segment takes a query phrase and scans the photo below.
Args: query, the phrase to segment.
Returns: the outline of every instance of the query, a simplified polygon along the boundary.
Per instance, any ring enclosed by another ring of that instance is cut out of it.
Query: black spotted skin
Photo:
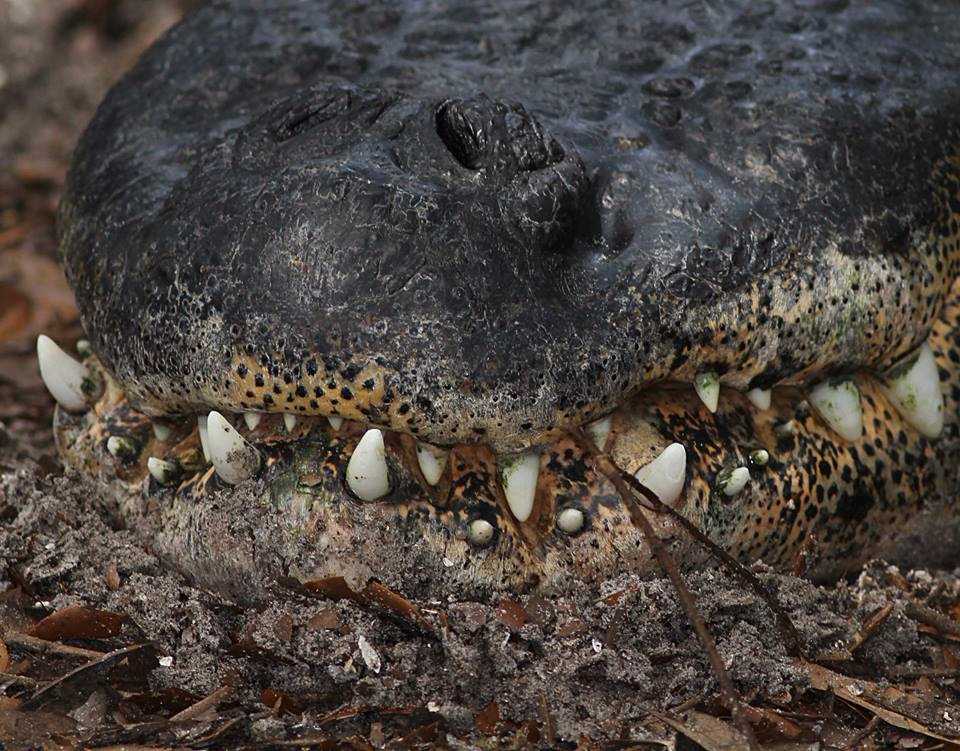
[[[878,375],[864,370],[853,375],[861,395],[865,434],[855,442],[841,439],[814,413],[800,388],[774,388],[771,409],[759,410],[739,392],[723,389],[717,413],[711,415],[688,384],[665,383],[646,390],[614,412],[605,450],[624,471],[635,472],[674,440],[683,444],[688,458],[684,491],[674,506],[716,542],[747,562],[758,559],[790,571],[811,547],[817,552],[812,574],[825,579],[854,571],[872,556],[885,555],[893,560],[945,563],[960,550],[960,519],[956,506],[960,452],[960,280],[929,335],[944,398],[945,426],[938,438],[925,438],[902,418],[883,393]],[[533,514],[521,524],[512,514],[504,496],[495,453],[485,445],[460,444],[452,449],[438,484],[428,485],[416,460],[414,439],[392,432],[385,437],[392,491],[374,503],[360,503],[349,491],[346,466],[366,425],[349,421],[336,431],[324,421],[305,418],[292,433],[284,430],[278,418],[251,431],[236,425],[266,458],[260,495],[270,510],[269,524],[282,522],[301,543],[280,552],[314,574],[338,575],[346,570],[378,575],[380,560],[428,551],[438,592],[454,585],[472,590],[554,588],[601,581],[625,569],[653,571],[655,563],[622,498],[572,436],[560,433],[542,447]],[[121,501],[127,519],[152,531],[177,564],[202,580],[221,583],[220,543],[204,530],[213,524],[205,507],[228,489],[200,459],[197,432],[185,425],[168,441],[156,440],[144,415],[132,409],[108,374],[101,373],[109,385],[96,409],[81,417],[58,413],[58,442],[69,465],[100,478]],[[669,518],[651,514],[657,532],[670,541],[686,566],[701,562],[707,557]],[[166,490],[148,477],[144,463],[150,454],[177,460],[186,471],[180,487]],[[130,437],[141,445],[140,459],[131,463],[108,455],[105,444],[110,434]],[[736,466],[750,468],[748,485],[732,498],[722,492],[717,478]],[[559,514],[569,507],[583,511],[584,527],[569,534],[558,527]],[[469,538],[470,524],[480,518],[493,527],[492,539],[479,544]],[[409,586],[416,571],[403,569],[394,582]],[[258,571],[262,563],[253,555],[242,563]],[[759,449],[768,452],[765,463],[754,460]],[[278,556],[278,550],[268,546],[264,560]],[[157,499],[145,508],[132,498]]]

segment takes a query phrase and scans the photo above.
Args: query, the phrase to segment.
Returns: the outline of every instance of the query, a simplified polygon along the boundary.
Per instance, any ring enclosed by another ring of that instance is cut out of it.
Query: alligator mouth
[[[578,586],[628,570],[651,570],[654,560],[623,499],[597,466],[593,452],[601,452],[736,556],[790,569],[816,539],[820,555],[812,572],[826,578],[852,570],[874,554],[889,553],[920,517],[942,519],[956,492],[955,467],[960,404],[960,283],[955,283],[925,342],[882,370],[861,369],[801,385],[789,383],[742,391],[723,384],[716,373],[703,373],[691,383],[664,381],[652,383],[603,417],[582,425],[590,447],[564,428],[522,453],[499,453],[483,442],[433,446],[411,435],[336,416],[212,411],[190,417],[152,418],[132,406],[118,384],[86,346],[77,361],[44,336],[38,344],[41,374],[59,404],[56,422],[57,445],[68,466],[98,478],[112,489],[125,523],[146,524],[163,554],[204,581],[231,589],[277,554],[225,552],[243,544],[210,523],[203,505],[238,493],[258,507],[265,528],[281,520],[294,542],[280,570],[308,576],[382,575],[380,563],[390,557],[410,560],[406,576],[423,579],[425,567],[435,572],[438,590],[455,584],[481,589]],[[648,507],[645,513],[688,565],[704,558],[673,522]]]
[[[641,4],[613,17],[590,10],[591,40],[576,64],[555,69],[556,50],[532,34],[529,55],[502,50],[474,69],[475,44],[408,58],[391,43],[362,45],[363,66],[331,71],[316,55],[333,37],[357,41],[331,9],[237,4],[227,25],[216,8],[201,8],[152,50],[106,99],[78,145],[61,208],[61,254],[93,352],[80,364],[44,338],[38,343],[41,371],[58,402],[57,437],[66,462],[115,488],[122,518],[156,540],[160,554],[204,578],[235,586],[256,570],[338,575],[347,568],[381,577],[388,556],[398,585],[415,578],[437,587],[569,586],[653,564],[645,539],[597,459],[614,463],[733,554],[786,567],[819,546],[819,576],[837,575],[905,539],[920,517],[946,525],[957,488],[957,282],[960,266],[956,85],[937,61],[955,51],[937,8],[895,39],[907,50],[928,40],[930,55],[899,66],[864,33],[877,19],[859,7],[804,30],[773,12],[742,23]],[[673,28],[650,70],[639,67],[628,18],[647,35]],[[703,558],[668,517],[646,509],[655,529],[691,565]],[[845,74],[821,92],[822,71],[855,61],[867,74]],[[433,29],[433,14],[413,4],[404,23]],[[242,534],[224,507],[249,506]],[[238,50],[198,63],[198,50]]]

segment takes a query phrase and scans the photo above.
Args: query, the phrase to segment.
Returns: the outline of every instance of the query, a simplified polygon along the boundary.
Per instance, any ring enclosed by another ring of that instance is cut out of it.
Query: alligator
[[[960,32],[949,0],[632,2],[335,2],[216,0],[197,8],[152,46],[107,95],[77,146],[60,209],[60,255],[87,334],[74,357],[44,335],[38,339],[39,370],[56,401],[55,434],[64,465],[96,480],[121,522],[142,535],[162,558],[205,585],[253,598],[277,578],[368,577],[436,591],[583,587],[623,571],[651,571],[657,565],[624,497],[597,464],[603,456],[736,557],[790,570],[808,556],[810,576],[827,579],[853,572],[872,556],[921,561],[955,560],[960,540],[956,498],[960,483]],[[641,511],[686,567],[708,558],[670,515],[648,504]]]

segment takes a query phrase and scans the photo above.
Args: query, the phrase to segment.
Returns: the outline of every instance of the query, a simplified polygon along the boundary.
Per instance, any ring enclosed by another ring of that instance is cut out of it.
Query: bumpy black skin
[[[363,367],[376,375],[383,395],[363,404],[363,417],[443,443],[474,439],[513,448],[534,441],[539,431],[599,414],[647,381],[673,374],[716,333],[717,310],[774,270],[801,268],[816,276],[826,247],[846,255],[902,257],[915,237],[933,228],[932,165],[954,145],[960,114],[960,35],[955,2],[719,2],[678,4],[653,2],[332,3],[230,1],[205,5],[160,41],[107,97],[78,147],[63,208],[63,258],[96,352],[147,412],[204,411],[205,404],[280,410],[288,393],[270,397],[270,383],[298,385],[309,367],[338,376],[334,389],[363,389],[352,377]],[[742,386],[766,386],[805,369],[822,354],[817,336],[831,334],[829,305],[820,332],[784,330]],[[923,339],[929,317],[888,336],[850,334],[838,370],[880,360]],[[229,383],[238,351],[263,364],[268,384],[239,405]],[[757,346],[709,355],[719,373],[737,369],[756,357]],[[762,288],[752,318],[766,326]],[[300,411],[332,412],[304,401]]]

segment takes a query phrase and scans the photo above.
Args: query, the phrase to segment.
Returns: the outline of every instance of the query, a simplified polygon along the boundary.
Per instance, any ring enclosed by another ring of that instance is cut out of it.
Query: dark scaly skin
[[[513,451],[609,411],[649,384],[664,379],[686,381],[708,368],[736,388],[807,382],[825,373],[886,365],[922,341],[958,268],[941,241],[931,175],[958,144],[960,43],[951,3],[829,4],[812,8],[742,2],[692,4],[683,10],[657,3],[567,3],[362,6],[277,1],[266,8],[239,0],[206,5],[160,41],[107,97],[78,146],[63,206],[63,256],[92,345],[134,402],[150,414],[252,409],[346,416],[443,443],[479,441]]]
[[[729,2],[674,8],[651,3],[460,7],[272,5],[266,9],[235,2],[207,5],[159,43],[108,97],[79,145],[62,209],[64,262],[109,390],[93,414],[59,419],[58,433],[65,458],[117,489],[123,517],[156,539],[159,551],[201,579],[228,587],[238,578],[354,571],[433,586],[559,586],[650,565],[649,554],[616,494],[565,436],[567,429],[612,412],[615,426],[609,449],[619,465],[632,473],[674,440],[686,446],[689,469],[679,509],[732,552],[788,567],[814,532],[822,555],[819,573],[833,576],[880,552],[896,555],[910,534],[930,527],[951,538],[956,482],[955,282],[960,268],[958,175],[960,38],[949,3],[796,6]],[[251,439],[271,458],[258,493],[270,509],[240,537],[217,512],[230,496],[200,461],[186,419],[176,446],[154,442],[146,415],[190,416],[210,409],[347,416],[340,432],[307,417],[290,437],[268,420]],[[931,330],[946,398],[946,428],[932,441],[906,425],[878,391],[877,376],[927,338]],[[863,395],[865,435],[852,446],[820,423],[803,400],[806,388],[822,378],[855,373]],[[368,424],[386,426],[393,491],[373,504],[357,504],[341,479],[352,448]],[[497,452],[542,447],[535,514],[521,525],[509,514],[497,476]],[[188,480],[172,497],[143,479],[146,456],[180,456]],[[714,490],[719,471],[746,464],[760,446],[772,456],[742,493],[730,500]],[[443,480],[431,489],[416,466],[413,436],[453,449]],[[688,384],[704,369],[719,372],[724,386],[717,415],[706,412]],[[134,463],[119,462],[102,450],[108,435],[126,433],[139,440]],[[585,531],[570,537],[556,529],[556,512],[573,503],[586,511]],[[466,527],[476,517],[492,522],[496,535],[486,547],[467,544]],[[774,386],[774,410],[761,414],[738,392]],[[692,563],[699,556],[677,535],[677,546]],[[929,559],[950,545],[922,549]]]

